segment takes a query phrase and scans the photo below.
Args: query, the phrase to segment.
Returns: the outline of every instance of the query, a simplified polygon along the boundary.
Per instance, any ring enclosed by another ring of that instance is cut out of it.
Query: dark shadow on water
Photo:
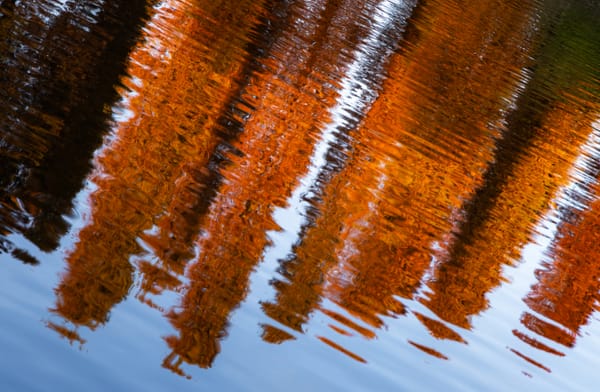
[[[109,107],[120,97],[115,89],[124,71],[124,63],[146,17],[149,2],[144,0],[116,1],[109,0],[100,5],[95,1],[68,2],[61,11],[55,4],[42,1],[16,2],[3,1],[0,6],[0,106],[4,108],[0,115],[0,202],[3,208],[0,214],[0,235],[5,236],[11,233],[21,233],[43,251],[52,251],[57,247],[61,236],[69,229],[63,216],[71,211],[73,198],[82,187],[83,181],[90,170],[92,154],[100,145],[110,120]],[[30,263],[34,262],[25,250],[17,250],[7,238],[2,238],[4,251],[12,251],[14,256]]]

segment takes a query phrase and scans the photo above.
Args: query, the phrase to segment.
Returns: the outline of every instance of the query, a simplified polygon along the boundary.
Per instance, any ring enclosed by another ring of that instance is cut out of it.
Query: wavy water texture
[[[198,388],[184,378],[205,382],[208,389],[266,390],[289,388],[316,390],[381,389],[437,390],[576,389],[596,381],[572,376],[593,374],[598,341],[600,191],[600,6],[593,1],[545,0],[304,0],[0,1],[0,254],[7,262],[0,303],[7,336],[19,337],[18,320],[42,319],[42,331],[28,323],[21,326],[34,347],[64,359],[77,350],[78,368],[105,369],[117,357],[104,356],[112,346],[125,358],[138,358],[108,377],[125,387],[143,364],[161,369],[148,378],[176,388]],[[0,367],[0,382],[17,374],[6,359]],[[1,343],[28,353],[32,348],[3,337]],[[72,345],[54,345],[57,335]],[[35,365],[30,372],[49,374]],[[97,379],[88,386],[101,389]]]

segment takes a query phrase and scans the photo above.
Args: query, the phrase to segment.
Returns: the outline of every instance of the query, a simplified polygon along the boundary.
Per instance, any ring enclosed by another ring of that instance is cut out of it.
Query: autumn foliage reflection
[[[218,351],[219,340],[225,335],[229,315],[246,296],[250,275],[270,243],[267,232],[280,229],[272,217],[275,208],[284,206],[295,185],[310,163],[310,156],[314,141],[312,135],[329,120],[328,108],[335,100],[335,90],[324,88],[326,76],[316,72],[332,62],[341,62],[338,57],[342,41],[347,45],[350,38],[339,34],[350,34],[355,19],[348,18],[339,30],[330,31],[326,28],[339,10],[332,2],[326,7],[322,15],[313,13],[302,4],[293,5],[285,12],[291,15],[302,15],[306,23],[302,28],[292,24],[285,27],[274,40],[272,52],[263,60],[270,69],[285,69],[286,73],[256,72],[251,74],[249,83],[237,99],[239,112],[244,113],[245,120],[239,138],[232,145],[232,150],[239,150],[239,154],[230,153],[228,159],[232,162],[221,170],[223,180],[202,229],[202,237],[199,242],[200,256],[189,269],[188,276],[191,283],[186,287],[180,310],[176,309],[168,315],[180,335],[166,338],[173,351],[166,363],[178,371],[178,365],[183,361],[205,367],[209,367]],[[303,50],[308,42],[313,42],[313,50]],[[348,17],[346,8],[341,15]]]
[[[154,7],[142,39],[131,51],[118,105],[114,105],[112,130],[94,159],[95,169],[89,176],[89,217],[66,261],[68,267],[58,286],[54,311],[71,325],[93,329],[106,322],[112,308],[134,291],[139,300],[161,312],[174,330],[164,338],[169,350],[162,366],[184,376],[188,365],[211,368],[230,327],[232,315],[249,296],[253,273],[270,257],[278,268],[268,283],[273,298],[260,299],[263,341],[283,344],[310,330],[313,315],[328,318],[326,331],[341,339],[357,335],[372,340],[392,317],[414,317],[434,338],[467,344],[474,316],[482,316],[489,306],[488,295],[505,281],[505,266],[517,266],[524,246],[534,240],[536,226],[553,207],[553,200],[564,189],[590,135],[597,104],[578,93],[590,79],[579,74],[549,91],[548,82],[565,71],[552,52],[554,42],[538,24],[539,3],[491,0],[472,2],[434,0],[425,2],[319,1],[313,2],[171,0]],[[586,211],[568,211],[551,252],[556,261],[537,273],[538,282],[524,300],[531,309],[520,320],[527,329],[570,348],[597,305],[598,269],[587,262],[600,253],[594,241],[600,204],[592,201]],[[316,339],[352,359],[366,363],[369,359],[319,332]],[[513,335],[535,348],[557,355],[565,354],[517,329]],[[450,357],[434,348],[408,338],[407,346],[446,361]],[[56,322],[47,325],[72,341],[83,341],[73,330]],[[178,295],[175,305],[164,298],[168,290]]]
[[[370,166],[374,175],[370,196],[361,191],[364,211],[357,223],[346,224],[348,228],[346,254],[340,254],[346,273],[337,273],[341,276],[351,275],[333,286],[332,296],[344,306],[372,319],[380,315],[395,315],[404,313],[403,306],[397,297],[412,298],[420,286],[424,274],[437,256],[436,247],[444,248],[451,239],[461,216],[462,202],[472,197],[482,180],[480,174],[492,159],[489,153],[503,129],[495,125],[502,123],[508,97],[516,91],[519,81],[511,77],[526,63],[529,14],[526,7],[518,10],[503,2],[489,2],[464,6],[428,3],[419,9],[413,26],[416,30],[406,43],[406,51],[397,57],[390,68],[391,80],[367,117],[359,134],[365,141],[365,157],[360,159],[360,170]],[[455,334],[448,329],[444,335],[455,339]],[[475,143],[481,153],[472,155]],[[446,40],[446,36],[454,36],[451,45]],[[519,47],[510,44],[517,41],[525,44]],[[496,45],[490,45],[488,41],[491,35]],[[461,22],[467,19],[471,21],[467,27]]]
[[[247,13],[261,14],[260,4],[239,8],[246,18],[246,25],[215,37],[209,30],[228,31],[225,27],[234,15],[212,3],[201,10],[185,2],[166,2],[156,9],[142,42],[131,52],[122,105],[115,110],[122,116],[117,119],[112,141],[101,151],[97,160],[100,168],[90,177],[97,190],[90,195],[91,215],[90,223],[80,231],[78,243],[67,259],[68,270],[58,288],[57,312],[75,324],[91,326],[104,322],[110,309],[124,298],[131,288],[134,268],[129,258],[143,253],[142,241],[148,237],[147,245],[159,258],[159,266],[155,267],[146,260],[139,261],[140,270],[143,274],[142,297],[146,294],[177,286],[187,258],[191,258],[197,217],[190,222],[185,216],[187,204],[196,205],[202,194],[202,186],[196,186],[194,181],[206,172],[206,165],[218,142],[217,125],[219,114],[230,97],[226,92],[226,85],[233,91],[244,68],[244,57],[239,55],[248,44],[246,35],[258,22]],[[162,229],[156,238],[143,234],[158,225]],[[205,57],[200,54],[216,50],[216,57]],[[208,21],[218,20],[222,25],[212,26]],[[172,243],[163,244],[166,236]],[[171,253],[163,250],[167,246]]]
[[[559,241],[551,254],[554,262],[542,270],[537,270],[538,283],[532,287],[532,291],[526,296],[525,301],[532,311],[559,324],[565,329],[556,329],[556,334],[548,333],[543,334],[546,338],[567,346],[573,346],[581,328],[587,323],[591,314],[597,309],[597,305],[600,281],[600,267],[592,262],[597,256],[600,249],[596,236],[600,228],[600,202],[596,201],[587,210],[563,225],[559,234]],[[525,316],[523,320],[526,327],[535,332],[535,323],[533,319],[528,322]]]
[[[524,342],[537,349],[552,354],[562,356],[564,348],[574,347],[583,326],[587,324],[592,314],[597,310],[600,276],[600,268],[595,261],[600,251],[597,237],[600,227],[600,204],[598,200],[599,191],[597,183],[600,173],[596,162],[591,162],[587,167],[579,168],[592,184],[581,184],[586,193],[573,195],[573,199],[584,208],[573,206],[562,210],[563,220],[559,225],[555,241],[548,253],[547,260],[535,273],[537,281],[524,299],[530,310],[523,313],[520,320],[529,332],[514,330],[513,334]],[[558,108],[555,112],[560,113],[553,123],[567,130],[579,129],[593,139],[594,132],[592,127],[597,111],[592,111],[588,102],[582,102],[582,107],[589,106],[585,109],[577,112],[567,112]],[[562,348],[551,348],[551,342],[558,343]]]
[[[70,2],[60,5],[55,2],[33,1],[22,2],[4,1],[0,2],[0,108],[0,243],[0,254],[7,253],[27,264],[39,263],[24,247],[15,245],[9,238],[11,234],[22,235],[46,253],[55,250],[69,226],[64,216],[72,209],[73,200],[91,167],[90,158],[101,143],[109,116],[105,107],[119,98],[114,88],[124,70],[123,63],[145,19],[147,0],[135,0],[124,2],[108,0],[94,6],[91,2]]]
[[[552,36],[546,36],[543,27],[537,40],[544,42],[533,47],[537,64],[531,74],[525,74],[526,82],[516,99],[515,106],[503,120],[506,131],[496,145],[495,159],[484,171],[482,184],[464,206],[456,236],[449,244],[440,261],[429,287],[432,293],[423,302],[441,318],[455,325],[468,329],[472,328],[471,319],[488,308],[487,294],[503,282],[503,268],[520,260],[522,248],[533,239],[535,226],[552,206],[552,199],[567,182],[569,172],[581,154],[580,148],[590,134],[589,121],[579,113],[590,111],[588,105],[575,94],[579,85],[589,83],[589,74],[571,75],[571,81],[548,90],[549,79],[561,77],[564,65],[557,60]],[[560,9],[549,8],[545,11],[559,13]],[[539,95],[544,95],[547,99],[540,101]]]
[[[317,216],[288,260],[282,261],[282,280],[274,283],[277,291],[276,303],[263,304],[267,314],[287,327],[300,332],[323,295],[376,329],[384,325],[384,317],[404,314],[406,309],[398,297],[413,298],[436,253],[434,248],[450,241],[464,200],[470,199],[482,180],[481,173],[492,158],[489,154],[495,140],[503,130],[500,126],[507,110],[507,98],[516,91],[519,81],[512,78],[526,62],[527,51],[510,43],[522,42],[529,29],[528,14],[509,6],[500,13],[500,2],[489,2],[488,8],[479,5],[465,8],[429,3],[416,10],[400,52],[393,56],[386,72],[391,76],[383,85],[380,94],[356,131],[351,132],[351,155],[339,165],[343,167],[324,189],[315,207]],[[422,320],[435,336],[461,341],[461,337],[441,322],[421,316]],[[354,324],[341,319],[338,313],[325,312],[346,327],[370,337]],[[494,35],[497,44],[488,47],[484,37]],[[511,26],[498,31],[496,24],[488,25],[491,14],[500,26]],[[461,21],[468,16],[473,24],[465,29]],[[484,147],[478,155],[470,154],[475,145]],[[264,339],[277,341],[272,328]],[[449,46],[444,38],[454,34],[453,45]],[[453,145],[453,154],[444,154],[449,145]],[[497,72],[497,64],[503,61],[503,72]]]

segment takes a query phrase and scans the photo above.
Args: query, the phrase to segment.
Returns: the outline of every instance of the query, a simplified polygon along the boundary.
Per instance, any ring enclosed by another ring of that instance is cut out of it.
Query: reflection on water
[[[48,327],[34,335],[41,346],[59,336],[78,344],[59,350],[84,350],[87,357],[111,361],[88,347],[103,334],[128,337],[138,357],[159,351],[165,371],[158,376],[168,384],[175,375],[211,380],[211,386],[231,387],[230,374],[241,384],[261,371],[261,364],[285,361],[297,373],[269,379],[271,388],[296,379],[325,389],[320,373],[363,375],[375,385],[418,385],[425,389],[451,385],[477,389],[490,386],[472,371],[483,362],[494,364],[486,374],[501,391],[507,374],[526,374],[510,385],[563,386],[580,387],[581,381],[571,379],[575,361],[596,351],[600,343],[585,335],[596,326],[600,269],[593,264],[598,256],[600,79],[600,7],[591,1],[543,0],[517,1],[293,0],[35,1],[0,1],[1,101],[0,178],[0,251],[11,261],[9,277],[25,280],[53,259],[59,282],[48,276],[40,285],[12,294],[49,310],[36,315]],[[162,331],[146,341],[125,321],[111,333],[112,318],[134,317],[131,309],[146,314],[144,324]],[[331,358],[324,369],[310,369],[310,362],[322,356]],[[3,319],[16,319],[16,305],[7,300]],[[441,375],[429,381],[420,377],[431,369]],[[593,364],[574,367],[581,375],[590,372]]]
[[[117,105],[115,126],[97,157],[97,168],[90,176],[96,190],[90,194],[91,215],[89,224],[80,231],[74,248],[67,257],[68,270],[57,290],[58,298],[56,311],[75,324],[93,327],[106,321],[110,310],[127,295],[133,282],[134,265],[129,260],[134,255],[140,255],[136,263],[143,277],[140,298],[145,299],[147,294],[178,286],[186,263],[193,254],[193,246],[202,207],[208,194],[205,182],[215,178],[206,167],[220,140],[213,128],[219,125],[219,112],[232,98],[226,94],[225,86],[230,83],[232,91],[245,69],[237,52],[247,44],[235,29],[217,38],[206,33],[212,29],[222,30],[228,22],[224,10],[215,5],[207,8],[206,12],[212,11],[215,15],[195,15],[191,4],[166,2],[160,4],[145,29],[143,39],[132,51],[127,69],[129,77],[124,81],[123,100]],[[188,61],[217,48],[224,52],[207,60],[205,64]],[[144,241],[157,257],[157,263],[153,263],[150,255],[141,256],[142,248],[140,241]],[[175,22],[182,33],[165,36],[162,29],[172,29]],[[222,26],[209,26],[205,20],[222,20]],[[247,32],[259,22],[248,17]],[[196,35],[204,35],[205,42],[192,39]],[[252,6],[257,14],[261,11],[257,5]]]
[[[94,150],[100,145],[107,119],[106,105],[117,99],[114,87],[123,68],[122,64],[145,15],[145,1],[131,1],[126,3],[85,1],[76,4],[48,2],[26,2],[2,1],[0,11],[0,19],[2,63],[0,123],[2,127],[0,183],[2,205],[0,233],[5,236],[13,232],[22,233],[41,249],[47,251],[57,248],[60,236],[67,231],[67,224],[61,215],[69,212],[73,198],[90,168],[89,159]],[[8,239],[2,238],[0,246],[3,252],[9,252],[26,262],[35,263],[25,250],[16,248]]]

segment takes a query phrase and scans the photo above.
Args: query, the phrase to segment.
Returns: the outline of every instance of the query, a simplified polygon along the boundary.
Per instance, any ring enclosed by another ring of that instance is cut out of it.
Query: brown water
[[[7,391],[322,390],[557,390],[588,391],[597,388],[600,341],[600,27],[600,5],[592,0],[477,0],[306,0],[22,1],[0,0],[0,347],[0,388]]]

